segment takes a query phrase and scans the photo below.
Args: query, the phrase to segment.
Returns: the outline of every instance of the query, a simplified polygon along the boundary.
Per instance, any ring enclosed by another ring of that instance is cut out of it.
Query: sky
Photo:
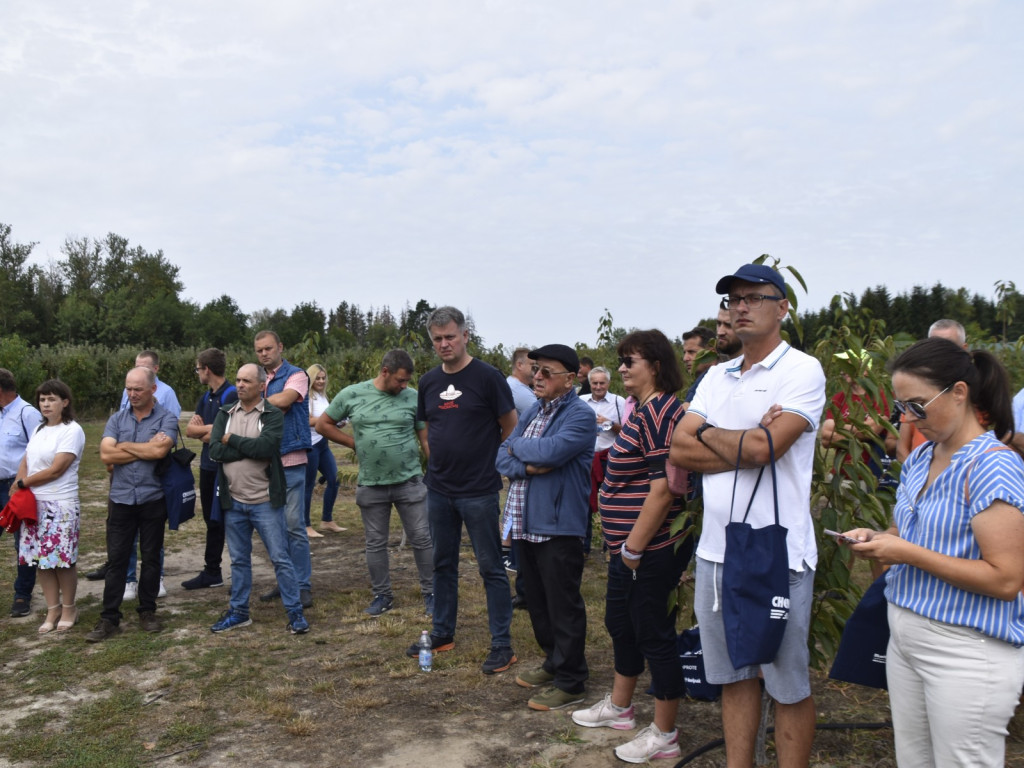
[[[314,301],[327,312],[343,301],[363,307],[452,304],[469,313],[486,344],[596,343],[598,322],[607,309],[617,327],[659,328],[673,338],[716,311],[715,281],[765,252],[799,271],[809,288],[798,295],[801,310],[824,307],[832,295],[885,284],[893,293],[938,283],[991,297],[996,280],[1024,281],[1019,259],[1024,232],[1024,45],[1024,4],[1016,0],[644,0],[640,2],[501,0],[344,0],[139,2],[37,0],[6,4],[0,32],[0,218],[17,242],[35,242],[32,262],[57,261],[66,240],[116,233],[179,266],[185,297],[201,304],[228,293],[246,313]]]

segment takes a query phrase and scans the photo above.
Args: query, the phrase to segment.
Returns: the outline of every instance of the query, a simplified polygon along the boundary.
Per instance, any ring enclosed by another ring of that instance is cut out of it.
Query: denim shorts
[[[790,609],[782,644],[774,661],[770,664],[749,666],[735,669],[728,654],[721,610],[722,584],[722,565],[697,557],[694,606],[699,625],[707,682],[724,685],[758,677],[762,673],[767,691],[780,704],[795,704],[810,696],[808,636],[815,574],[813,570],[790,571]]]

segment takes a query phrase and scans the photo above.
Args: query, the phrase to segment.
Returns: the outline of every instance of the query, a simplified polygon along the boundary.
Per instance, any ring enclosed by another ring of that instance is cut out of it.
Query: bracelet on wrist
[[[624,541],[621,547],[621,556],[628,560],[635,561],[641,560],[643,556],[643,552],[637,552],[630,550]]]

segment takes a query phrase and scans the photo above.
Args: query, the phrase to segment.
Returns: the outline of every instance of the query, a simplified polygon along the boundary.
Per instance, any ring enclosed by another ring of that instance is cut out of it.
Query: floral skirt
[[[37,523],[24,522],[20,530],[19,553],[19,565],[35,565],[42,569],[50,569],[74,566],[77,562],[81,509],[79,499],[50,501],[37,500]]]

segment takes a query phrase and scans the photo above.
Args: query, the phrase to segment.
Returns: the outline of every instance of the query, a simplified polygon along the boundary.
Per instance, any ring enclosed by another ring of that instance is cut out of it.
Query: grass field
[[[457,648],[437,657],[433,674],[423,674],[402,651],[430,624],[422,610],[411,551],[399,548],[400,529],[394,516],[391,555],[397,607],[377,620],[362,614],[370,599],[362,547],[362,527],[350,487],[341,493],[335,517],[348,531],[312,541],[315,606],[307,612],[313,630],[306,636],[289,636],[280,604],[260,603],[254,597],[274,580],[260,544],[254,546],[253,626],[216,637],[208,629],[227,605],[227,588],[185,592],[179,585],[201,568],[204,528],[200,519],[166,535],[166,570],[169,596],[158,603],[166,630],[153,636],[138,630],[133,601],[124,605],[124,634],[94,646],[82,639],[98,618],[102,584],[80,581],[81,622],[67,635],[38,636],[44,601],[37,588],[31,618],[0,620],[0,695],[6,704],[0,717],[0,766],[47,766],[51,768],[115,768],[150,765],[235,766],[361,766],[586,768],[619,765],[610,749],[631,735],[576,728],[565,712],[535,713],[525,707],[530,692],[514,684],[514,671],[540,663],[526,614],[515,612],[513,640],[520,662],[510,673],[486,677],[478,671],[489,645],[483,590],[469,547],[463,549]],[[82,573],[104,562],[105,471],[97,458],[101,424],[90,422],[80,478],[83,516],[79,566]],[[815,741],[814,766],[893,766],[890,731],[821,731]],[[592,670],[587,703],[602,697],[612,681],[611,646],[603,626],[604,562],[597,552],[587,563],[584,584],[589,616],[588,659]],[[814,688],[821,722],[879,722],[889,716],[885,693],[834,683],[815,673]],[[679,712],[680,739],[684,755],[720,737],[719,705],[685,701]],[[4,536],[0,586],[9,597],[14,571],[10,536]],[[1024,748],[1015,727],[1007,764],[1024,766]],[[716,749],[690,763],[695,766],[724,765],[724,752]],[[642,694],[636,701],[640,725],[649,723],[654,705]],[[339,450],[343,477],[351,478],[352,471]]]

